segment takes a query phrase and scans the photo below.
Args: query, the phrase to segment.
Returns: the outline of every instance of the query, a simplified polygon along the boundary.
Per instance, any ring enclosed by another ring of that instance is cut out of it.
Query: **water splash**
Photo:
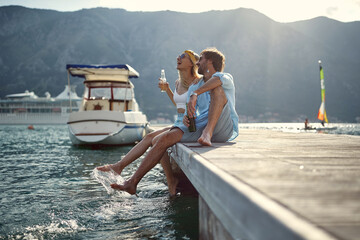
[[[9,235],[8,237],[16,239],[49,239],[49,238],[53,239],[61,235],[64,236],[69,236],[75,234],[79,232],[84,232],[90,230],[85,227],[79,226],[78,221],[73,219],[67,220],[57,219],[59,220],[55,220],[49,224],[45,225],[38,225],[30,226],[26,227],[24,233],[16,235]]]
[[[124,183],[124,179],[114,171],[111,169],[112,170],[108,172],[100,171],[99,170],[95,168],[90,175],[90,176],[98,182],[103,185],[106,190],[108,194],[114,194],[115,192],[116,191],[112,188],[111,188],[110,184],[116,183],[117,184],[122,184]]]
[[[84,231],[88,230],[84,227],[80,227],[77,222],[77,221],[73,219],[67,220],[61,220],[61,219],[57,222],[53,222],[48,225],[37,225],[29,227],[24,228],[31,233],[28,234],[30,234],[36,232],[43,234],[46,232],[49,233],[53,234],[62,233],[70,233],[80,231]]]

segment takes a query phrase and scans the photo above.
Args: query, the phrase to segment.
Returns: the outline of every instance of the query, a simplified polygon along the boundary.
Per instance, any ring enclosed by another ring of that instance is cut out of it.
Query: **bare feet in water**
[[[116,172],[116,173],[120,175],[122,171],[119,167],[116,166],[116,164],[108,164],[110,165],[106,165],[95,168],[100,171],[107,172],[111,171],[112,170]]]
[[[212,145],[211,142],[211,138],[210,134],[203,132],[201,136],[198,140],[198,142],[202,145],[206,146],[210,146]]]
[[[123,191],[127,192],[132,195],[136,194],[136,185],[131,184],[129,181],[125,181],[123,185],[118,184],[114,184],[116,183],[110,185],[112,189],[113,188],[115,190]]]
[[[136,185],[133,184],[129,181],[125,181],[122,185],[118,184],[115,183],[110,185],[114,190],[123,191],[124,191],[132,195],[136,194]],[[179,182],[180,181],[176,178],[174,178],[174,180],[170,183],[168,183],[168,189],[171,197],[176,196],[177,192],[176,191],[177,186]]]

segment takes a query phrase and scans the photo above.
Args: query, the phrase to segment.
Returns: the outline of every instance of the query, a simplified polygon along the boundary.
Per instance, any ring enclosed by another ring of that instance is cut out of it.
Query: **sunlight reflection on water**
[[[101,176],[95,168],[101,165],[115,163],[130,150],[132,146],[124,147],[92,148],[79,148],[71,145],[66,126],[34,126],[36,130],[30,131],[24,126],[0,126],[0,214],[2,218],[0,222],[0,239],[146,239],[150,238],[175,239],[187,238],[198,239],[197,218],[197,197],[182,196],[174,200],[170,200],[161,167],[157,166],[147,174],[138,186],[138,197],[116,191],[111,191],[108,185],[114,180],[120,183],[134,172],[143,158],[137,160],[123,171],[122,176]],[[184,227],[187,223],[193,221],[193,227],[188,228]],[[182,217],[184,212],[191,219]]]

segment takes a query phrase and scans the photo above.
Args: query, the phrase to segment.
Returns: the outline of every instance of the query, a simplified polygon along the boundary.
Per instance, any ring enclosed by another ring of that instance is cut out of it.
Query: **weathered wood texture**
[[[206,221],[202,220],[199,225],[199,239],[202,240],[215,240],[219,239],[224,240],[232,240],[232,238],[229,233],[228,233],[220,220],[216,217],[212,211],[208,206],[201,196],[199,196],[199,218],[202,219],[206,219]]]
[[[240,239],[360,239],[360,137],[354,136],[308,133],[287,133],[268,130],[240,130],[239,137],[232,143],[216,143],[211,147],[204,147],[195,143],[179,144],[173,147],[173,154],[179,165],[202,197],[233,238]]]

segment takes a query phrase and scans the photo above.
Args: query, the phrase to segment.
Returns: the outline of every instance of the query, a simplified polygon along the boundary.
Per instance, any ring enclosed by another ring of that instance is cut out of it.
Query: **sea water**
[[[105,174],[93,169],[98,166],[118,162],[133,146],[121,147],[91,148],[87,147],[76,147],[72,145],[68,135],[67,126],[63,125],[57,126],[34,126],[35,130],[28,130],[26,125],[12,126],[2,125],[0,131],[0,239],[198,239],[198,200],[196,196],[184,195],[170,199],[161,166],[157,166],[147,174],[138,186],[138,197],[112,190],[108,185],[112,182],[121,182],[129,177],[136,170],[142,159],[140,158],[124,170],[121,177],[110,173]]]
[[[325,122],[325,127],[319,123],[309,124],[316,129],[312,130],[304,130],[304,123],[240,123],[238,128],[249,129],[265,129],[275,131],[289,132],[296,133],[313,133],[326,134],[349,135],[360,135],[360,123],[336,123],[326,124]]]
[[[147,174],[138,186],[138,197],[112,190],[108,185],[112,182],[120,182],[130,177],[140,163],[142,158],[136,161],[123,171],[122,176],[117,176],[112,173],[106,174],[93,170],[98,166],[118,162],[132,147],[86,148],[72,146],[68,134],[66,126],[35,126],[35,130],[28,130],[25,125],[13,126],[2,125],[0,129],[0,239],[198,239],[198,197],[184,195],[170,200],[161,167],[157,166]],[[257,124],[239,124],[239,128],[254,129],[265,129],[303,134],[316,131],[305,131],[303,123],[259,123]],[[360,124],[331,124],[337,129],[328,131],[320,131],[319,134],[339,134],[360,135]]]

